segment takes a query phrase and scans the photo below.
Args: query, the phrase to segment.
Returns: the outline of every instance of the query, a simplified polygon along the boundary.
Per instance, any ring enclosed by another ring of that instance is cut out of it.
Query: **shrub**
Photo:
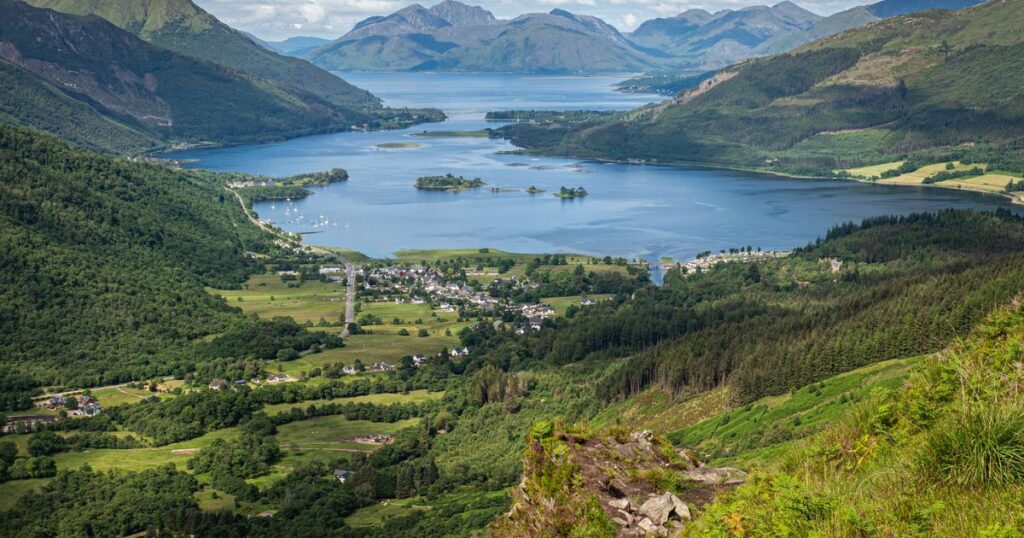
[[[939,425],[930,433],[919,461],[920,469],[940,481],[964,487],[983,487],[1019,483],[1024,480],[1024,410],[1015,407],[1006,409],[988,407],[963,413],[945,425]]]

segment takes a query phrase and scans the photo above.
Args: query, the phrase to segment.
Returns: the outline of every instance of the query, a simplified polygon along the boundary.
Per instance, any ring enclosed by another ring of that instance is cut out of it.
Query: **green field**
[[[417,425],[420,419],[416,418],[404,420],[393,423],[378,423],[359,420],[351,421],[342,416],[325,416],[284,424],[278,428],[277,439],[283,450],[306,449],[314,449],[374,450],[374,446],[354,442],[352,438],[359,435],[382,434],[393,434],[399,430]]]
[[[568,307],[572,305],[581,306],[583,296],[578,295],[574,296],[567,296],[543,298],[541,302],[550,306],[555,309],[557,315],[563,315]],[[599,302],[614,296],[610,294],[591,294],[586,297]]]
[[[367,365],[380,361],[397,365],[402,357],[418,354],[429,355],[438,353],[442,348],[449,349],[458,344],[457,331],[453,330],[453,336],[446,336],[442,333],[423,338],[417,337],[413,326],[406,326],[412,336],[400,336],[393,334],[366,334],[352,335],[345,339],[345,347],[326,350],[320,353],[304,355],[295,361],[276,363],[271,370],[276,371],[279,364],[283,373],[296,377],[302,372],[308,372],[317,367],[322,368],[331,363],[352,364],[358,359]],[[371,326],[366,328],[375,331],[381,326]],[[315,383],[319,377],[308,381]]]
[[[44,485],[50,479],[29,479],[0,483],[0,511],[13,508],[19,498],[23,495]]]
[[[316,400],[294,403],[289,403],[270,405],[263,408],[265,413],[272,415],[287,411],[294,408],[306,409],[311,405],[321,405],[329,403],[369,403],[381,405],[386,405],[396,403],[419,403],[441,399],[445,392],[430,392],[426,390],[415,390],[405,394],[394,394],[386,393],[331,400]]]
[[[415,337],[420,328],[426,328],[431,336],[444,336],[446,330],[450,330],[452,334],[457,334],[463,328],[474,323],[471,321],[457,322],[458,314],[454,312],[444,312],[438,309],[433,311],[427,304],[420,304],[385,302],[367,302],[361,304],[361,311],[356,315],[357,319],[365,315],[374,315],[384,321],[379,325],[368,325],[363,328],[376,334],[395,334],[404,329]],[[397,318],[401,323],[396,325],[392,322]]]
[[[263,274],[251,277],[240,290],[208,290],[214,294],[224,297],[229,305],[240,307],[246,314],[253,314],[266,319],[281,316],[291,317],[297,322],[318,322],[321,318],[329,322],[339,322],[343,316],[346,300],[346,290],[340,283],[315,281],[307,281],[296,287],[288,287],[298,282],[283,282],[277,274]]]

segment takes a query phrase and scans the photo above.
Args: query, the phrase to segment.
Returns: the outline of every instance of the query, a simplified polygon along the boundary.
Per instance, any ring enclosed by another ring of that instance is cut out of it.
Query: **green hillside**
[[[1021,341],[1024,336],[1024,313],[1018,301],[994,313],[967,339],[935,357],[925,360],[906,382],[890,390],[882,390],[854,406],[815,437],[770,457],[751,461],[764,471],[754,480],[717,500],[687,531],[686,536],[769,536],[787,533],[794,535],[863,536],[1019,536],[1024,514],[1020,502],[1020,484],[1024,476],[1024,442],[1020,386]]]
[[[244,321],[240,312],[205,292],[204,286],[230,287],[243,281],[254,266],[244,253],[248,250],[264,250],[269,240],[249,224],[238,205],[216,183],[157,166],[116,161],[73,150],[55,139],[26,130],[2,127],[0,133],[0,261],[5,269],[0,276],[0,323],[5,328],[0,337],[0,386],[4,386],[2,409],[16,405],[17,391],[44,384],[95,385],[169,373],[198,359],[187,348],[189,341],[237,327]]]
[[[349,128],[351,124],[372,121],[369,115],[336,106],[308,93],[262,79],[250,74],[198,60],[150,45],[100,18],[60,14],[11,0],[0,1],[0,30],[5,46],[0,56],[12,64],[4,67],[8,70],[22,69],[31,73],[11,76],[5,83],[15,86],[4,106],[19,121],[58,133],[72,129],[64,119],[34,113],[45,93],[38,91],[41,78],[63,93],[110,118],[151,134],[139,137],[139,144],[156,137],[173,140],[228,142],[254,141]],[[87,141],[96,148],[109,142],[114,146],[123,145],[124,134],[103,134],[117,127],[105,126]],[[66,100],[55,97],[48,101],[62,101],[60,108],[68,108]]]
[[[379,100],[370,93],[355,87],[341,79],[302,60],[281,55],[260,46],[243,34],[227,26],[188,0],[28,0],[31,4],[77,15],[97,15],[155,45],[189,56],[247,72],[282,85],[298,89],[344,107],[379,107]]]
[[[998,169],[1024,171],[1024,162],[1018,150],[1024,135],[1022,35],[1013,28],[1024,16],[1024,1],[998,0],[959,11],[931,11],[894,18],[817,41],[788,54],[746,62],[718,73],[712,85],[602,123],[575,125],[570,123],[506,127],[505,133],[514,143],[536,151],[620,159],[639,159],[659,163],[682,162],[711,164],[796,174],[827,176],[837,169],[891,161],[911,155],[927,162],[940,162],[952,156],[992,164]]]
[[[0,60],[0,93],[5,97],[0,103],[0,122],[7,124],[30,126],[52,133],[81,147],[98,151],[112,151],[120,153],[141,153],[161,147],[162,143],[154,136],[139,129],[105,116],[89,104],[73,99],[39,77],[6,61]]]

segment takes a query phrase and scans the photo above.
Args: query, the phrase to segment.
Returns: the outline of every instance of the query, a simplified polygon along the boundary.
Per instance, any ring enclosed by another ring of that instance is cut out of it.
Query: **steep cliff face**
[[[513,491],[513,506],[509,512],[492,526],[490,535],[495,538],[533,536],[595,536],[599,537],[674,536],[680,533],[702,507],[713,500],[717,493],[743,482],[746,473],[734,468],[713,468],[702,465],[693,451],[675,449],[667,440],[648,431],[629,433],[619,428],[596,434],[570,428],[556,428],[552,423],[537,423],[530,433],[524,459],[524,474],[520,485]]]

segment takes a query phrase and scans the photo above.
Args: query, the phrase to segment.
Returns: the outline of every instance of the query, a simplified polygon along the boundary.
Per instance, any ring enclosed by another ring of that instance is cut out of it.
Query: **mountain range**
[[[619,115],[613,119],[581,124],[516,125],[504,130],[519,146],[555,153],[606,158],[713,164],[803,175],[830,176],[838,169],[903,160],[985,162],[998,170],[1024,170],[1019,148],[1024,140],[1024,37],[1013,29],[1024,17],[1024,3],[1020,0],[996,0],[958,11],[934,10],[895,17],[810,43],[790,53],[746,61],[724,70],[668,101]]]
[[[895,15],[934,8],[958,8],[976,4],[980,0],[889,0],[823,18],[787,0],[772,6],[752,6],[741,9],[712,12],[697,9],[685,11],[677,16],[648,20],[627,35],[597,17],[580,15],[557,8],[548,13],[528,13],[510,20],[499,20],[485,9],[448,0],[429,8],[414,4],[386,16],[370,17],[356,24],[351,31],[335,41],[297,54],[328,70],[405,70],[547,73],[578,73],[668,71],[698,72],[722,68],[743,59],[787,50],[818,38]]]
[[[242,33],[229,28],[187,0],[101,0],[85,3],[38,0],[39,8],[17,0],[0,0],[0,68],[5,99],[0,104],[0,118],[6,122],[36,127],[93,150],[120,153],[146,152],[175,143],[232,143],[270,140],[328,131],[395,126],[442,117],[438,111],[398,111],[382,108],[378,98],[303,60],[271,52]]]

